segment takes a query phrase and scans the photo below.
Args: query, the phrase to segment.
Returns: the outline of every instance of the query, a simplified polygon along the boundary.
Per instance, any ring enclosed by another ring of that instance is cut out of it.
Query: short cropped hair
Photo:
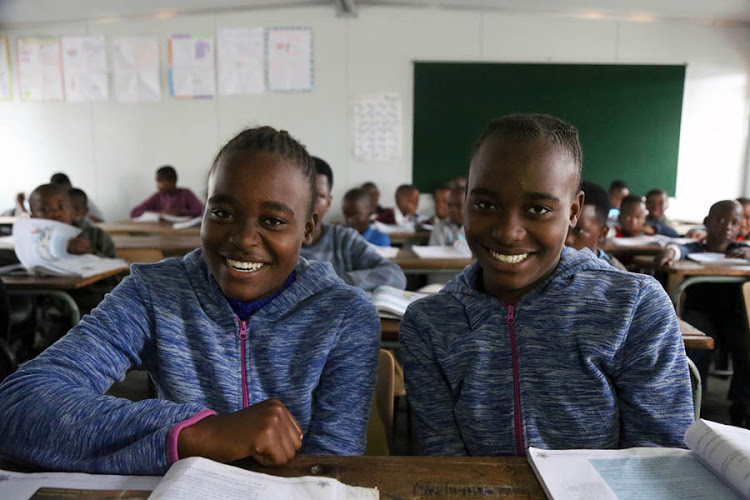
[[[606,224],[611,205],[608,194],[604,188],[598,184],[588,181],[582,181],[580,188],[585,194],[584,205],[590,205],[594,207],[598,222],[602,225]]]
[[[329,164],[321,158],[313,156],[312,158],[314,163],[316,175],[322,175],[326,176],[329,185],[329,189],[333,189],[333,173],[331,168]]]
[[[578,131],[574,126],[555,117],[543,114],[518,114],[509,115],[494,119],[488,124],[475,145],[472,154],[472,158],[476,155],[483,143],[492,138],[499,137],[521,138],[530,140],[539,139],[561,146],[569,153],[577,168],[577,177],[575,185],[579,185],[582,166],[582,151]]]
[[[409,184],[403,184],[398,186],[395,193],[395,197],[398,201],[398,199],[402,199],[415,191],[418,191],[418,188],[416,186]]]
[[[344,201],[348,201],[353,203],[357,203],[361,201],[365,201],[370,206],[370,197],[367,191],[361,188],[353,188],[346,192],[343,199]]]
[[[158,168],[156,172],[157,177],[164,179],[169,180],[176,183],[177,181],[177,173],[175,169],[170,165],[165,165]]]
[[[622,199],[621,204],[620,211],[623,212],[625,211],[626,207],[640,203],[644,203],[644,200],[642,196],[634,194],[629,194],[631,195],[626,196]]]
[[[742,197],[740,197],[736,199],[736,201],[743,205],[749,205],[750,203],[750,198]]]
[[[609,189],[609,193],[612,193],[619,190],[626,189],[628,188],[627,184],[624,181],[620,180],[614,180],[610,185]]]
[[[69,191],[69,195],[71,198],[80,198],[83,200],[84,204],[87,204],[88,200],[86,193],[83,190],[79,188],[71,188]]]
[[[68,176],[65,173],[59,172],[53,174],[50,178],[50,184],[57,185],[64,184],[68,185],[72,185],[72,184]]]
[[[438,191],[445,190],[451,191],[451,187],[449,183],[445,182],[438,182],[434,187],[432,192],[434,196],[434,194]]]
[[[299,168],[309,185],[310,204],[308,213],[312,213],[316,196],[316,185],[315,181],[316,171],[314,162],[304,146],[284,130],[278,130],[269,126],[244,129],[223,146],[216,156],[209,172],[209,178],[221,161],[233,161],[237,158],[256,152],[265,152],[273,154],[291,162]]]
[[[69,198],[70,196],[69,191],[61,186],[56,184],[49,183],[37,186],[31,193],[29,197],[29,201],[30,203],[38,197],[45,193],[59,193]]]
[[[668,198],[668,192],[664,189],[659,188],[655,188],[650,190],[649,190],[646,195],[647,199],[652,196],[662,195],[663,196]]]

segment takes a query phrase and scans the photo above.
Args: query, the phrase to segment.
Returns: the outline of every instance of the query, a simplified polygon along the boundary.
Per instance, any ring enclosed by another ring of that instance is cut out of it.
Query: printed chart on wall
[[[143,102],[158,102],[161,98],[161,90],[159,76],[159,64],[158,43],[155,37],[120,37],[113,40],[114,73],[114,88],[117,101],[130,103]]]
[[[267,51],[267,74],[268,90],[273,91],[312,91],[314,79],[312,35],[312,28],[297,27],[289,28],[269,28],[266,32],[267,41],[266,45]]]
[[[19,84],[22,100],[29,101],[64,100],[60,43],[59,38],[17,38],[17,47],[19,74]]]
[[[231,29],[219,29],[217,33],[217,51],[219,91],[221,95],[258,94],[265,92],[265,41],[263,28],[235,28]]]
[[[12,98],[11,76],[9,52],[8,38],[4,36],[0,36],[0,101],[11,100]]]
[[[372,95],[362,96],[354,103],[354,154],[357,159],[368,161],[384,161],[397,159],[401,158],[402,116],[402,106],[400,96],[394,93],[384,93]]]
[[[211,98],[216,94],[214,55],[214,44],[213,37],[206,35],[181,35],[172,35],[169,41],[169,65],[170,90],[173,97],[184,99]]]
[[[101,36],[93,36],[89,37],[62,37],[62,57],[66,100],[75,102],[94,101],[106,101],[109,97],[109,91],[107,69],[107,50],[105,38]]]

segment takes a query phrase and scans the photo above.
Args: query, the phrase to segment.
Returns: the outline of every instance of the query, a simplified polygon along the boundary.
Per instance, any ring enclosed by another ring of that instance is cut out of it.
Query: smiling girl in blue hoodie
[[[283,464],[298,453],[355,455],[363,453],[379,346],[379,318],[368,296],[339,279],[329,264],[299,258],[302,241],[310,238],[317,214],[313,211],[315,168],[304,147],[285,132],[263,127],[243,131],[220,149],[208,177],[208,201],[201,227],[202,246],[181,260],[169,259],[156,264],[132,266],[131,273],[98,307],[61,340],[10,377],[0,387],[0,454],[16,461],[55,470],[129,474],[161,474],[177,459],[197,455],[225,462],[251,456],[264,464]],[[148,370],[159,397],[134,403],[103,394],[131,368]]]
[[[410,305],[402,321],[400,331],[407,393],[416,418],[419,452],[431,455],[523,455],[529,446],[551,449],[651,446],[683,446],[683,433],[694,418],[689,373],[675,313],[665,292],[652,277],[621,272],[588,252],[579,252],[563,246],[570,227],[575,227],[585,199],[579,188],[582,154],[576,128],[546,115],[515,115],[493,120],[478,141],[471,161],[464,222],[467,241],[478,260],[439,293]]]

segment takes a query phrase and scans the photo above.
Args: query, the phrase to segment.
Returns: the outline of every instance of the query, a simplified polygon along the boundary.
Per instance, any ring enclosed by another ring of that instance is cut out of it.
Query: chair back
[[[689,369],[691,381],[691,387],[693,395],[694,409],[694,416],[696,420],[700,418],[700,414],[702,401],[702,382],[700,373],[697,367],[691,359],[686,357]]]
[[[378,414],[385,427],[388,443],[391,442],[393,432],[394,410],[395,384],[395,371],[396,361],[392,351],[381,349],[379,353],[377,381],[375,391],[375,396]]]

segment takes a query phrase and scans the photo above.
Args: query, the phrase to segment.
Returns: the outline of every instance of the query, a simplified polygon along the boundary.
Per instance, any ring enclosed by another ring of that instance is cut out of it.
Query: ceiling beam
[[[356,0],[332,0],[335,8],[337,17],[357,17],[357,11]]]

